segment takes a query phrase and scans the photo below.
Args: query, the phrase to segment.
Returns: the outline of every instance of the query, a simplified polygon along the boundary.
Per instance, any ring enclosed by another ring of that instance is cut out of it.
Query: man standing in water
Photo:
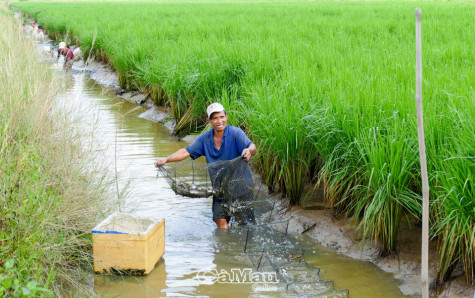
[[[33,31],[32,35],[35,42],[44,43],[45,36],[43,32],[43,28],[40,24],[35,31]]]
[[[64,61],[63,68],[66,72],[67,71],[71,70],[74,59],[74,55],[72,51],[67,47],[65,42],[60,42],[58,49],[58,55],[56,60],[56,64],[61,56],[61,55],[64,56]]]
[[[183,160],[188,157],[195,159],[201,156],[205,156],[208,163],[219,161],[231,160],[241,156],[248,162],[257,150],[255,146],[241,129],[233,126],[226,126],[228,117],[223,106],[218,103],[213,103],[207,107],[208,122],[214,128],[201,135],[190,145],[177,151],[168,157],[158,159],[155,163],[156,167],[162,166],[169,162],[175,162]],[[213,196],[213,204],[212,208],[213,214],[213,219],[219,228],[227,229],[230,218],[223,208],[221,200]]]

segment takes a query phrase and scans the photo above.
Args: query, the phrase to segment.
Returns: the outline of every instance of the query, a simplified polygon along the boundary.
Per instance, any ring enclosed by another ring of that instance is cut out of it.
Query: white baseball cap
[[[219,103],[212,103],[207,107],[207,111],[208,117],[209,119],[211,115],[216,112],[225,112],[224,106]]]
[[[66,46],[65,42],[60,42],[59,45],[59,49],[62,49],[66,47]]]

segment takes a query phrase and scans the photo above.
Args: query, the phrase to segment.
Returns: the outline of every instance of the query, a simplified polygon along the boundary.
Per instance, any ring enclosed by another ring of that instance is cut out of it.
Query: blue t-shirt
[[[185,148],[193,160],[201,156],[205,156],[207,161],[210,178],[214,188],[221,189],[224,176],[232,174],[225,169],[230,165],[231,160],[241,156],[243,150],[247,148],[252,143],[243,131],[239,128],[227,125],[224,132],[220,149],[218,151],[213,140],[214,134],[214,128],[201,135],[191,144]],[[225,187],[234,190],[232,194],[228,193],[226,196],[230,200],[248,193],[253,189],[252,176],[247,162],[245,167],[239,178],[231,181],[227,181]],[[214,163],[218,161],[224,161],[226,162]]]
[[[201,156],[205,156],[208,164],[216,161],[231,160],[241,155],[243,150],[247,148],[252,143],[246,135],[240,128],[228,125],[227,125],[225,129],[220,150],[216,148],[213,138],[214,134],[214,128],[201,135],[191,144],[185,148],[193,160]]]

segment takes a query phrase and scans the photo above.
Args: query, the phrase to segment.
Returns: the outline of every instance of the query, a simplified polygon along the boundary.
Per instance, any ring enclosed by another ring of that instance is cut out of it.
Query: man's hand
[[[249,163],[249,159],[250,160],[252,156],[251,151],[251,150],[247,148],[243,150],[241,155],[247,163],[248,161]]]
[[[154,164],[157,168],[166,164],[167,162],[167,158],[160,158],[156,160]]]
[[[183,148],[176,151],[176,152],[169,156],[165,158],[158,158],[154,164],[157,168],[164,165],[169,162],[174,162],[183,160],[188,157],[191,156],[185,148]]]

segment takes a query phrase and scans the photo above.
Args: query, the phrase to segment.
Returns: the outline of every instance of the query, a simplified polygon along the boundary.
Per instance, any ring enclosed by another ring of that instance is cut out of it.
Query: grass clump
[[[103,193],[101,180],[92,180],[97,177],[84,155],[88,153],[81,150],[67,117],[55,112],[53,108],[60,88],[59,78],[55,78],[46,65],[40,64],[37,54],[29,40],[23,38],[19,25],[15,23],[2,5],[0,9],[0,20],[2,27],[0,34],[0,83],[1,87],[0,95],[0,294],[4,296],[58,296],[68,293],[69,289],[74,292],[91,292],[80,281],[83,271],[91,262],[91,242],[90,231],[98,213],[99,200]]]
[[[450,126],[451,134],[445,135],[438,139],[439,143],[437,152],[431,153],[439,158],[432,158],[435,184],[434,194],[436,198],[432,207],[434,211],[434,235],[438,235],[441,256],[439,266],[438,282],[442,283],[451,277],[457,265],[462,264],[465,272],[466,281],[474,283],[475,277],[475,198],[475,133],[475,114],[473,109],[457,110],[452,111],[452,118],[446,122],[452,122]],[[464,102],[475,100],[474,96],[470,98],[461,98]]]

